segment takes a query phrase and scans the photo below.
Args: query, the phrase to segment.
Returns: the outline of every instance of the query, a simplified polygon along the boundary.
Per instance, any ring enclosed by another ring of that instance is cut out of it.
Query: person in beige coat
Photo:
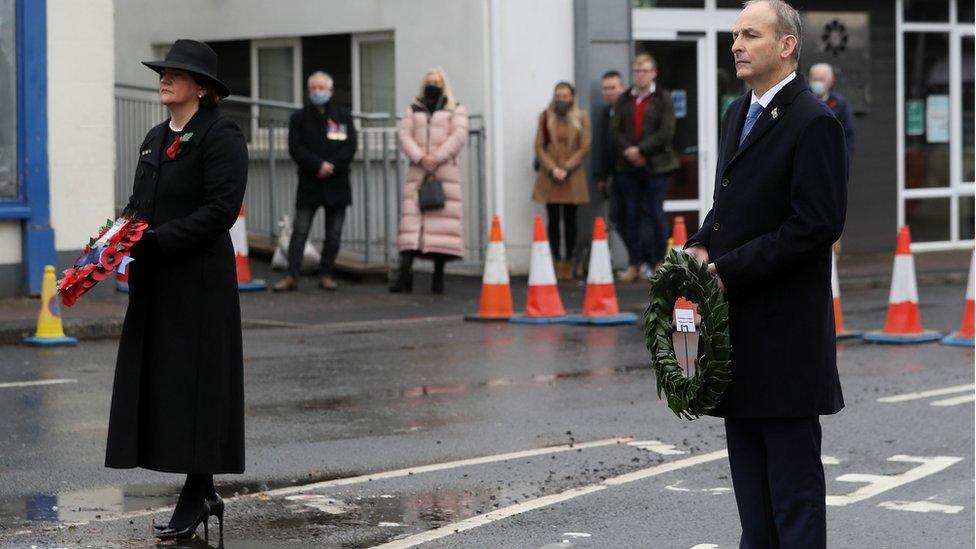
[[[535,146],[536,157],[539,168],[532,196],[533,200],[546,205],[548,220],[548,237],[555,262],[557,278],[563,280],[572,279],[572,255],[575,247],[577,230],[576,217],[577,206],[590,200],[584,163],[591,146],[590,123],[588,113],[576,107],[574,86],[567,82],[560,82],[555,86],[553,99],[547,109],[539,115]],[[560,219],[564,228],[565,240],[560,236]],[[565,254],[560,251],[561,243],[565,245]]]
[[[398,278],[390,288],[390,293],[412,292],[412,265],[416,257],[434,260],[434,273],[431,286],[432,293],[442,293],[444,289],[444,266],[447,261],[462,258],[464,253],[462,172],[461,157],[468,133],[468,111],[456,101],[443,70],[434,67],[425,74],[416,98],[401,119],[399,130],[400,144],[410,163],[404,184],[398,240],[400,255]],[[418,189],[427,178],[441,182],[446,201],[442,208],[421,211],[418,201]]]

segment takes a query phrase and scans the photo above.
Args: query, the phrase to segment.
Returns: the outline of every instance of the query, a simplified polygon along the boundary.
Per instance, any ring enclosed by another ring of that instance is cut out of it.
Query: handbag
[[[438,180],[433,179],[428,176],[421,184],[418,190],[418,204],[421,211],[442,209],[445,205],[446,199],[442,182]]]

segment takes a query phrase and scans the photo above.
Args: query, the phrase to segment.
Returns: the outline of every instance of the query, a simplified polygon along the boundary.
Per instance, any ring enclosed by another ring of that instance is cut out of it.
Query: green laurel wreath
[[[644,314],[645,345],[651,353],[656,376],[658,397],[666,395],[669,408],[679,417],[694,419],[708,413],[717,405],[730,380],[730,345],[727,331],[729,308],[713,277],[706,267],[687,254],[672,250],[664,263],[655,273],[651,280],[650,303]],[[701,320],[699,332],[700,352],[695,360],[694,376],[687,377],[676,357],[672,339],[673,329],[672,323],[674,304],[678,296],[683,296],[697,304]]]

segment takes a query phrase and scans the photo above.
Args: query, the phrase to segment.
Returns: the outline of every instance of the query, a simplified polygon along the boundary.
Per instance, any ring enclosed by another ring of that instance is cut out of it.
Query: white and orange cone
[[[916,278],[913,258],[910,248],[911,240],[908,226],[901,226],[898,236],[889,301],[887,319],[883,330],[868,332],[862,336],[865,341],[877,343],[891,343],[902,344],[935,341],[941,339],[941,333],[923,329],[919,310]]]
[[[513,317],[510,322],[517,323],[541,324],[565,321],[566,313],[560,298],[553,265],[551,250],[546,235],[541,216],[536,215],[534,221],[534,234],[531,255],[527,297],[525,314]]]
[[[683,249],[688,239],[684,216],[675,216],[672,231],[672,236],[668,242],[668,254],[672,249],[678,252],[683,252]],[[675,309],[691,309],[695,311],[696,319],[698,318],[697,305],[683,296],[678,296],[674,306]]]
[[[843,339],[852,338],[861,336],[861,332],[851,331],[845,329],[843,320],[839,282],[839,277],[837,269],[837,259],[832,247],[831,252],[831,286],[832,292],[836,339]]]
[[[604,219],[598,215],[594,220],[593,237],[589,262],[587,282],[582,315],[574,315],[566,320],[571,323],[605,325],[630,324],[637,322],[637,316],[632,313],[625,313],[621,314],[617,297],[614,286],[614,280]]]
[[[249,250],[247,240],[245,214],[244,206],[242,205],[237,219],[230,231],[235,254],[237,278],[239,291],[264,291],[268,286],[264,280],[253,280],[251,274],[249,263]]]
[[[942,340],[942,344],[973,347],[976,343],[976,339],[974,339],[974,275],[976,275],[976,249],[974,252],[970,267],[966,295],[966,302],[962,322],[959,331],[953,333]]]
[[[499,215],[493,215],[489,242],[487,246],[484,273],[478,314],[466,316],[464,320],[477,321],[493,321],[508,320],[514,315],[508,268]]]

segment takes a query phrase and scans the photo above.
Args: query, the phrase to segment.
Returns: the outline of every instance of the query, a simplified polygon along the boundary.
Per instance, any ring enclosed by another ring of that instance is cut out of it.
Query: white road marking
[[[382,527],[397,527],[402,526],[402,524],[394,522],[379,522],[377,526]]]
[[[956,463],[960,462],[964,458],[946,456],[926,457],[917,457],[902,455],[897,455],[887,459],[888,461],[897,462],[917,463],[921,464],[901,474],[889,475],[862,474],[858,473],[842,475],[835,480],[842,482],[862,482],[868,484],[850,493],[840,496],[827,496],[825,504],[835,506],[844,506],[871,498],[881,493],[920,479],[943,470]]]
[[[268,491],[225,498],[224,502],[232,502],[245,499],[268,499],[337,486],[341,486],[451,469],[465,466],[485,464],[515,459],[593,448],[625,444],[632,441],[633,437],[625,437],[570,444],[566,444],[515,452],[466,459],[363,475],[276,489]],[[175,507],[171,505],[161,507],[121,513],[103,513],[101,517],[70,524],[81,525],[97,522],[137,518],[171,510]]]
[[[377,549],[404,549],[482,526],[529,511],[542,508],[617,486],[728,457],[727,450],[721,450],[710,453],[694,456],[662,464],[604,480],[603,482],[569,489],[562,492],[526,501],[431,530],[376,546]]]
[[[968,394],[936,401],[929,403],[933,406],[938,406],[943,407],[976,402],[976,393],[972,394]]]
[[[949,514],[956,514],[963,510],[963,506],[948,505],[927,501],[887,501],[879,504],[878,506],[886,509],[925,513],[930,512],[937,512]]]
[[[821,460],[822,460],[822,464],[829,465],[835,465],[840,463],[839,459],[835,457],[824,455],[822,455]]]
[[[451,469],[465,466],[485,464],[576,450],[624,444],[630,442],[632,438],[614,438],[596,441],[572,444],[567,444],[516,452],[479,457],[414,467],[325,481],[304,485],[281,488],[264,492],[267,496],[276,497],[322,489],[359,483],[403,477],[411,475]],[[257,497],[252,494],[242,497]]]
[[[968,384],[936,389],[909,393],[879,398],[876,401],[886,403],[893,403],[921,399],[950,394],[966,392],[973,392],[976,388],[976,384]]]
[[[562,535],[569,537],[578,538],[586,538],[591,537],[591,534],[587,533],[575,532],[567,532]]]
[[[680,492],[703,492],[717,495],[731,492],[732,488],[724,487],[708,488],[696,489],[684,488],[680,486],[684,481],[684,478],[672,484],[664,486],[666,490]]]
[[[78,379],[59,378],[61,379],[53,379],[32,381],[12,382],[8,382],[0,383],[0,388],[26,387],[31,386],[36,386],[53,385],[71,383],[77,383]]]
[[[668,444],[655,440],[648,440],[644,441],[637,441],[629,443],[629,445],[663,455],[676,455],[687,454],[687,451],[677,450],[675,445]]]
[[[714,544],[698,544],[689,549],[718,549],[719,547],[718,545]]]

